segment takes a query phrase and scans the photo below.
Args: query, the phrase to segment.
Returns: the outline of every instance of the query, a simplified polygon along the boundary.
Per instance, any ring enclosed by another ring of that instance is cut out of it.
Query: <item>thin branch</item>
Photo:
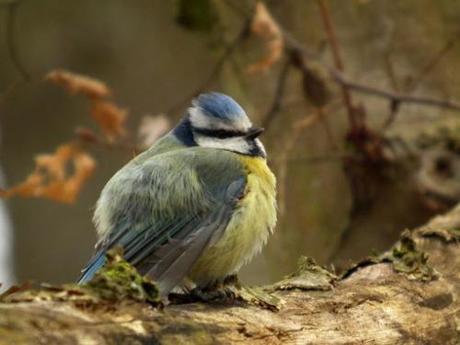
[[[457,37],[453,37],[435,54],[421,70],[417,78],[414,79],[406,88],[406,94],[411,94],[417,87],[424,78],[432,71],[454,46],[456,41]],[[390,113],[388,117],[383,124],[382,129],[385,130],[393,123],[400,108],[398,104],[392,103],[390,107]],[[401,90],[398,86],[395,74],[388,56],[387,54],[385,60],[386,64],[394,90],[399,92]]]
[[[252,18],[252,17],[247,17],[243,26],[236,38],[227,46],[221,56],[216,63],[208,76],[193,92],[176,103],[165,112],[168,114],[174,113],[188,103],[190,99],[196,96],[201,92],[205,90],[208,85],[218,76],[222,69],[225,63],[230,57],[238,46],[247,36],[249,32],[249,26]]]
[[[320,118],[320,122],[325,132],[327,137],[330,144],[333,149],[338,149],[338,145],[335,139],[332,129],[329,124],[329,122],[326,116],[325,115],[324,108],[322,107],[318,107],[317,110],[318,113]]]
[[[17,10],[18,2],[13,2],[8,4],[8,11],[6,23],[6,41],[9,55],[16,68],[19,72],[24,80],[30,80],[30,74],[26,70],[23,65],[20,59],[17,51],[15,42],[14,37],[14,30],[16,19]]]
[[[324,28],[326,32],[329,44],[330,44],[334,61],[335,66],[338,70],[343,71],[344,69],[344,65],[340,55],[340,49],[338,41],[335,33],[335,29],[332,20],[330,12],[329,5],[327,0],[317,0],[318,4],[320,8],[321,17],[323,22]]]
[[[410,103],[443,108],[451,110],[460,111],[460,103],[456,101],[444,100],[432,98],[415,96],[392,92],[357,83],[346,79],[341,73],[336,71],[331,74],[336,82],[350,90],[383,98],[387,99],[396,107],[403,103]]]
[[[453,37],[440,49],[438,53],[434,55],[422,69],[420,73],[419,72],[419,77],[413,80],[408,87],[408,92],[413,92],[420,83],[439,63],[446,54],[453,48],[458,37]]]
[[[332,104],[310,115],[308,115],[295,122],[292,126],[290,133],[283,144],[283,152],[273,161],[276,161],[278,169],[278,199],[279,211],[281,215],[285,213],[286,209],[286,203],[285,203],[287,192],[286,184],[288,172],[288,163],[295,160],[288,155],[295,149],[296,145],[304,130],[316,124],[330,114],[335,114],[339,107],[343,106],[343,102],[338,104]],[[325,156],[305,156],[303,157],[297,157],[297,160],[312,161],[324,159]],[[328,156],[329,159],[332,156]]]
[[[280,72],[276,85],[275,93],[273,99],[272,105],[264,117],[262,124],[266,131],[270,125],[277,114],[280,111],[281,107],[282,100],[284,96],[286,83],[289,72],[289,70],[291,63],[288,59],[283,65]]]
[[[316,112],[316,113],[306,116],[294,124],[291,132],[284,144],[284,148],[282,154],[280,155],[278,163],[279,163],[277,177],[278,175],[278,210],[280,215],[284,215],[286,210],[286,205],[287,185],[288,163],[288,156],[291,151],[295,148],[295,145],[299,138],[303,130],[317,123],[320,119],[320,113]]]
[[[391,83],[392,88],[394,92],[399,92],[400,88],[399,83],[388,51],[384,56],[384,62],[386,71],[388,76]],[[382,126],[382,130],[387,130],[396,118],[397,113],[399,110],[399,105],[397,104],[391,103],[389,108],[389,113]]]
[[[334,60],[335,68],[341,72],[345,71],[344,70],[344,65],[340,55],[340,49],[338,41],[335,33],[335,29],[333,23],[330,12],[329,5],[327,0],[317,0],[318,4],[320,8],[320,11],[323,23],[327,36],[329,44],[331,48]],[[347,111],[349,121],[351,128],[355,128],[357,125],[357,120],[355,116],[352,101],[351,95],[346,87],[342,85],[342,92],[343,100],[345,104]]]
[[[402,102],[415,103],[422,105],[445,108],[457,111],[460,111],[460,103],[455,101],[448,101],[436,99],[406,95],[387,91],[349,81],[343,77],[342,73],[335,68],[328,66],[324,66],[330,73],[333,77],[333,80],[344,87],[359,92],[385,98],[393,102],[393,107],[398,107]],[[285,46],[287,50],[298,52],[307,57],[315,57],[304,45],[295,38],[278,23],[286,42]],[[425,74],[428,73],[451,48],[451,44],[447,44],[435,58],[424,68]],[[324,13],[329,19],[328,23],[332,24],[327,6]],[[332,29],[333,40],[337,43],[333,26],[329,25],[329,29]],[[238,11],[238,15],[243,15],[242,11]],[[321,7],[322,0],[317,0]],[[335,45],[338,49],[338,44]]]
[[[133,143],[127,142],[110,142],[90,130],[86,128],[76,128],[75,133],[76,138],[79,143],[83,145],[90,145],[110,150],[115,150],[126,151],[130,153],[134,156],[138,155],[140,153],[145,150]]]
[[[389,53],[385,53],[383,59],[386,71],[392,87],[394,91],[399,91],[400,89],[398,80],[396,76],[396,75],[391,58]]]

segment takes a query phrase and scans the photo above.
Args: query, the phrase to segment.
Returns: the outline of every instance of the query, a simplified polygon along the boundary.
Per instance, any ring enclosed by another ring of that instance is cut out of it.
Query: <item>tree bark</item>
[[[0,304],[0,344],[210,344],[392,344],[458,344],[460,340],[460,251],[460,205],[445,215],[436,217],[424,226],[405,233],[402,239],[393,249],[379,257],[367,259],[355,265],[339,278],[306,260],[297,273],[265,289],[280,300],[279,310],[275,311],[251,303],[219,304],[194,303],[156,308],[144,303],[128,301],[100,306],[65,298],[48,300],[44,298],[18,299],[10,298]]]

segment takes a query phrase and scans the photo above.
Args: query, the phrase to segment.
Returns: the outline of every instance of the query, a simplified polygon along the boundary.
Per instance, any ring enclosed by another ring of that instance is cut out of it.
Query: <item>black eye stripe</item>
[[[215,129],[196,128],[196,127],[192,129],[195,133],[206,136],[218,138],[222,139],[234,137],[242,137],[248,134],[247,133],[242,131],[233,130],[217,129]]]

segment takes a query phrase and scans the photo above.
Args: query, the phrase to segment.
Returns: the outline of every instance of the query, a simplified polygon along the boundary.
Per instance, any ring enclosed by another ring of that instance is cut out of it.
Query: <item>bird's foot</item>
[[[207,288],[205,289],[195,288],[189,293],[201,302],[209,303],[226,304],[232,304],[237,301],[237,294],[235,290],[230,287],[220,285],[216,288]]]
[[[207,288],[203,289],[197,287],[184,294],[178,293],[173,293],[169,294],[168,298],[171,304],[180,304],[195,303],[199,302],[217,304],[233,304],[237,299],[234,289],[227,287],[220,286],[219,288],[212,288],[214,289]]]
[[[171,303],[176,304],[194,303],[199,302],[212,304],[229,305],[245,304],[246,305],[257,305],[263,308],[275,311],[279,310],[282,300],[260,287],[249,287],[241,286],[236,275],[232,275],[227,277],[222,283],[216,283],[205,288],[194,288],[186,294],[170,294],[169,299]]]
[[[224,279],[223,284],[225,286],[233,286],[239,288],[241,288],[241,285],[238,277],[237,274],[231,274],[233,275],[229,275]]]

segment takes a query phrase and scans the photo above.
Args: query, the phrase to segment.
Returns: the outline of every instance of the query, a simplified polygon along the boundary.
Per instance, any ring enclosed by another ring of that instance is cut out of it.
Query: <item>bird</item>
[[[195,98],[177,125],[149,148],[134,158],[112,176],[104,187],[96,204],[93,220],[98,237],[94,255],[81,273],[78,284],[88,283],[107,261],[107,252],[114,247],[121,247],[124,259],[135,267],[140,274],[150,277],[158,286],[161,296],[167,296],[173,289],[182,287],[186,281],[201,289],[220,284],[229,276],[233,276],[261,250],[274,230],[277,219],[276,190],[276,178],[268,166],[265,148],[259,138],[264,128],[255,127],[242,107],[231,97],[222,93],[211,92],[202,94]]]

